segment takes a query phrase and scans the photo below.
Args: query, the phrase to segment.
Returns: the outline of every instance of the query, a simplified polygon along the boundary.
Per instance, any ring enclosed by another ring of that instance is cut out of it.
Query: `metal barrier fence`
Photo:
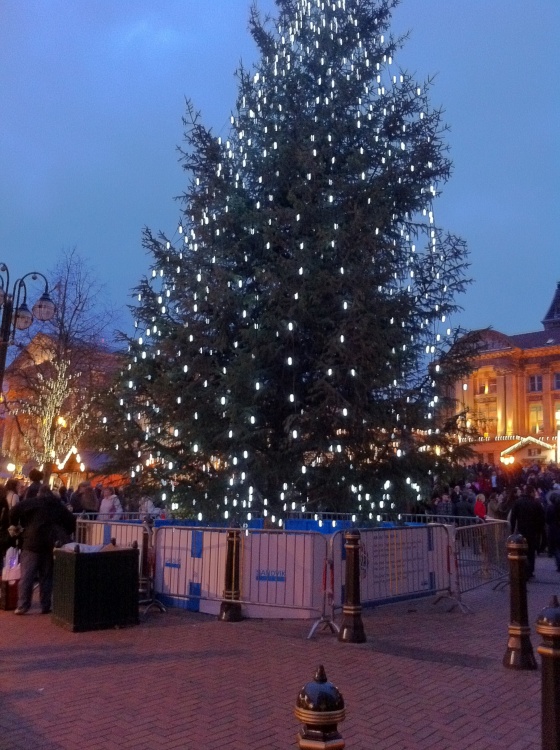
[[[451,595],[450,535],[446,525],[435,525],[389,528],[361,529],[360,569],[361,577],[361,600],[363,606],[372,606],[400,600],[444,593]],[[333,563],[334,581],[333,603],[335,610],[341,608],[344,600],[345,563],[344,546],[344,531],[333,534],[330,545],[330,555]]]
[[[508,575],[507,540],[509,533],[509,526],[507,522],[498,520],[491,520],[474,525],[459,527],[450,530],[453,539],[457,595],[460,599],[460,594],[492,582],[504,581]]]
[[[387,512],[375,515],[375,522],[380,523],[392,523],[396,525],[419,524],[440,524],[460,526],[475,524],[480,522],[476,516],[464,516],[446,515],[432,512],[414,513],[402,513]]]
[[[282,610],[281,617],[306,618],[319,614],[323,603],[323,591],[321,585],[321,574],[327,554],[327,538],[316,532],[246,530],[241,530],[240,569],[240,602],[246,615],[250,617],[271,617],[273,610]],[[155,589],[162,602],[216,615],[223,597],[227,529],[175,527],[157,528],[155,547]]]
[[[461,605],[461,594],[483,584],[504,580],[507,575],[507,524],[499,520],[458,526],[438,523],[382,526],[361,529],[361,597],[363,606],[372,606],[395,601],[440,594],[451,596]],[[242,529],[240,533],[240,602],[247,617],[319,618],[323,622],[332,622],[335,611],[341,608],[344,600],[345,565],[344,532],[339,531],[329,536],[313,531]],[[140,550],[140,575],[143,586],[164,603],[210,614],[218,614],[224,595],[227,529],[178,526],[162,526],[156,529],[146,524],[122,521],[103,522],[79,518],[75,540],[87,544],[103,544],[115,539],[118,546],[130,546],[136,541]]]

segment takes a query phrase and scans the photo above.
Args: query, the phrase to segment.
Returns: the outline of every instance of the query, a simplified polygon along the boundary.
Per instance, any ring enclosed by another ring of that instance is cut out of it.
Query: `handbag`
[[[4,558],[4,562],[2,570],[2,581],[13,581],[20,580],[21,576],[20,554],[19,549],[11,547],[7,550]]]

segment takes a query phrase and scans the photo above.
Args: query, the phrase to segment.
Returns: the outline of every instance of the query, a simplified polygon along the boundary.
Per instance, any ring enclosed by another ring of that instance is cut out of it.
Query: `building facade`
[[[494,330],[481,331],[482,344],[471,375],[456,384],[455,397],[460,408],[465,412],[467,423],[479,432],[480,438],[471,444],[479,460],[490,464],[519,462],[526,463],[557,461],[558,438],[560,433],[560,281],[551,304],[542,322],[544,330],[510,336]]]
[[[9,464],[15,466],[18,473],[36,464],[57,466],[73,447],[85,448],[91,424],[98,416],[96,403],[99,395],[107,391],[120,364],[120,356],[104,347],[78,342],[64,348],[63,357],[57,340],[40,332],[21,350],[6,369],[0,412],[0,471]]]

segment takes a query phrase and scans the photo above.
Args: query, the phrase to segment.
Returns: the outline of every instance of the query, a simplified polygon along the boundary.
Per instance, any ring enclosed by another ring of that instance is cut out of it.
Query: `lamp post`
[[[55,305],[50,296],[47,279],[42,273],[34,271],[28,273],[16,280],[11,287],[9,269],[5,263],[0,263],[0,306],[3,310],[0,325],[0,393],[2,388],[6,365],[7,352],[9,344],[13,342],[16,330],[25,330],[29,328],[35,319],[42,321],[52,320],[56,310]],[[44,281],[44,290],[41,296],[35,303],[30,310],[27,304],[27,285],[26,280],[30,279],[34,281],[40,278]]]

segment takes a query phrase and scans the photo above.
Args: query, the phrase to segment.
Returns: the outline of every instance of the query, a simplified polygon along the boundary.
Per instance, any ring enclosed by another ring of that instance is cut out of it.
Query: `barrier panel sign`
[[[449,540],[448,533],[444,526],[431,525],[422,527],[407,527],[381,528],[360,530],[361,539],[360,550],[360,577],[361,601],[363,606],[380,604],[392,601],[436,594],[450,589],[449,563]],[[332,554],[334,573],[334,601],[336,608],[343,605],[343,587],[345,579],[344,533],[336,533],[332,540]]]
[[[248,603],[242,609],[251,617],[279,617],[307,619],[318,615],[323,606],[322,581],[322,571],[327,552],[327,539],[316,532],[265,531],[251,530],[242,535],[241,599]],[[281,607],[283,612],[273,611]]]
[[[307,619],[317,615],[322,606],[321,572],[327,552],[327,543],[323,535],[312,533],[251,530],[241,531],[240,554],[240,601],[244,616],[264,618],[282,617]],[[223,595],[225,577],[227,529],[205,529],[181,527],[160,527],[156,532],[155,587],[159,599],[164,603],[210,614],[218,614]]]
[[[172,526],[158,528],[156,532],[155,557],[155,590],[163,603],[211,614],[218,614],[223,591],[226,554],[226,529],[193,528]]]

